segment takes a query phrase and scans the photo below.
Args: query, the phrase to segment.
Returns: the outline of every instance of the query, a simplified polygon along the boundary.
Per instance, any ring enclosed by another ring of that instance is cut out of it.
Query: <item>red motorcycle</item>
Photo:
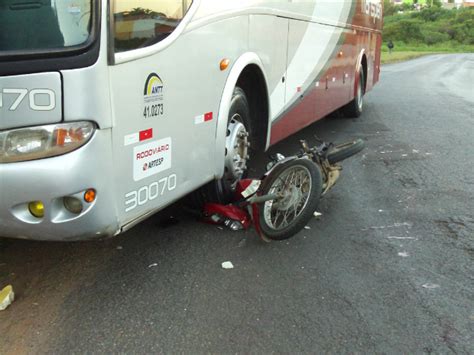
[[[236,201],[228,205],[209,203],[204,206],[204,220],[208,223],[226,226],[233,230],[247,229],[254,225],[259,235],[264,241],[277,240],[284,240],[292,237],[302,230],[313,216],[321,199],[336,183],[340,176],[342,168],[338,163],[358,153],[364,149],[364,143],[361,139],[339,145],[322,142],[311,149],[305,141],[301,141],[302,149],[296,156],[287,157],[277,154],[267,167],[268,171],[260,180],[245,179],[238,183],[235,197]]]

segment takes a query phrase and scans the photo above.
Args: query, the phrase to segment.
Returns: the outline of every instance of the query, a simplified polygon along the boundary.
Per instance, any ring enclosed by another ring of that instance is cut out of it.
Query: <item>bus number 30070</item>
[[[131,192],[125,195],[125,212],[129,212],[154,200],[168,192],[175,190],[177,186],[177,175],[173,174],[149,185],[141,188],[137,191]]]
[[[157,104],[155,105],[149,105],[144,108],[144,111],[143,116],[146,118],[152,118],[162,116],[164,113],[164,105],[162,104]]]

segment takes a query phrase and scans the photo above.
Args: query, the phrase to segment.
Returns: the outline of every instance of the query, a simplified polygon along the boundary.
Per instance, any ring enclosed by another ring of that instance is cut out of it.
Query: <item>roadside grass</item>
[[[416,52],[453,53],[474,53],[474,45],[467,45],[456,43],[452,41],[450,42],[446,42],[433,45],[428,45],[420,43],[414,43],[394,42],[395,48],[394,47],[395,52]],[[382,52],[388,52],[387,43],[384,43],[382,47]]]
[[[451,42],[443,43],[431,46],[422,44],[407,44],[400,42],[395,43],[395,50],[390,54],[385,43],[382,49],[381,63],[384,64],[394,63],[418,58],[426,55],[435,54],[460,53],[474,53],[474,45],[463,45],[457,44],[455,45]]]
[[[399,52],[394,52],[390,54],[390,53],[386,52],[382,52],[381,61],[382,64],[387,64],[400,62],[418,58],[424,56],[432,54],[438,54],[443,52],[427,52],[405,51],[401,51]]]

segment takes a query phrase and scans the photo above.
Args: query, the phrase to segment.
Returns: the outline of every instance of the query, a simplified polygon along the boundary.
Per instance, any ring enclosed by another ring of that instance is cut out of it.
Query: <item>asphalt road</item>
[[[0,284],[13,283],[18,298],[8,310],[0,313],[0,353],[34,352],[81,353],[88,352],[167,353],[474,353],[474,55],[438,55],[384,67],[380,85],[367,96],[366,112],[359,120],[349,120],[334,116],[317,123],[272,149],[284,153],[294,152],[301,138],[312,139],[315,133],[327,140],[342,141],[354,137],[364,137],[368,147],[363,154],[345,163],[343,176],[339,184],[320,205],[321,219],[311,221],[310,228],[288,242],[264,244],[251,232],[231,232],[195,222],[194,217],[177,208],[166,212],[175,216],[175,223],[163,225],[167,213],[151,219],[117,239],[90,243],[60,244],[5,240],[0,242]],[[236,269],[223,271],[220,264],[231,260]]]

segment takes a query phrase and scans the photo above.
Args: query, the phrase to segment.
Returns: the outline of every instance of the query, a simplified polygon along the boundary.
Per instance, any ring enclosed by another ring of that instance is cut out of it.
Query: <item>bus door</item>
[[[145,0],[129,1],[115,0],[114,30],[115,64],[110,66],[110,73],[114,126],[113,140],[116,183],[119,189],[117,200],[119,215],[122,224],[132,222],[146,214],[155,212],[215,178],[217,158],[224,160],[224,149],[220,157],[216,157],[216,129],[220,102],[229,71],[220,71],[219,64],[223,58],[237,58],[239,52],[248,45],[248,38],[244,36],[234,36],[248,26],[248,17],[230,19],[224,28],[218,21],[197,30],[181,31],[179,24],[182,19],[189,20],[185,16],[192,1],[175,0],[164,2],[160,0]]]
[[[111,100],[114,129],[113,137],[115,177],[118,188],[117,197],[119,217],[123,225],[146,214],[162,208],[196,187],[202,182],[212,178],[213,171],[208,167],[214,166],[216,105],[219,100],[213,100],[219,95],[207,94],[204,88],[206,71],[200,72],[193,47],[199,45],[191,40],[192,34],[181,35],[165,48],[154,50],[151,46],[163,43],[177,28],[189,5],[180,0],[165,2],[153,0],[130,1],[126,2],[117,0],[115,4],[114,25],[114,38],[115,64],[110,66]],[[200,54],[204,62],[209,58]]]

